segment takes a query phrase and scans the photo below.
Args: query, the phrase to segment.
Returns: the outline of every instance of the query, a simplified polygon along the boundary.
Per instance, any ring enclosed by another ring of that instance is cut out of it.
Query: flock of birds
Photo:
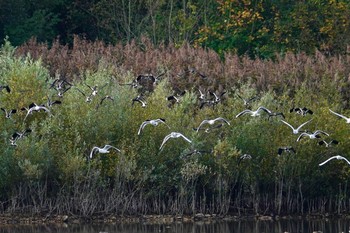
[[[281,117],[280,121],[292,130],[292,134],[299,135],[296,141],[298,142],[303,138],[316,139],[320,139],[319,144],[328,147],[340,143],[336,140],[326,141],[320,137],[330,135],[322,130],[316,130],[312,132],[301,129],[313,120],[311,119],[305,122],[296,127],[285,121],[285,115],[280,112],[274,112],[263,106],[258,107],[256,110],[252,110],[250,106],[258,97],[254,97],[247,99],[237,95],[242,101],[246,109],[238,113],[235,117],[238,118],[247,115],[253,117],[257,117],[262,114],[267,115],[269,120],[272,117]],[[97,85],[92,86],[85,84],[89,91],[84,91],[73,85],[65,79],[57,78],[50,84],[49,88],[57,92],[57,96],[61,98],[69,90],[74,89],[80,93],[85,98],[85,102],[90,102],[99,95],[100,91],[108,85],[108,83],[100,87]],[[132,88],[147,87],[154,87],[161,79],[164,74],[154,76],[150,74],[140,75],[130,83],[118,83],[122,86],[127,85]],[[60,104],[63,102],[59,100],[53,101],[47,96],[47,103],[39,105],[33,102],[28,107],[24,107],[19,110],[27,112],[23,120],[26,121],[28,117],[37,112],[44,112],[51,116],[51,107],[56,104]],[[212,91],[204,92],[198,88],[198,98],[200,102],[199,109],[208,106],[214,106],[220,103],[223,97],[226,93],[225,91],[219,94]],[[214,129],[220,128],[225,125],[230,125],[229,121],[221,116],[213,119],[204,119],[197,128],[192,128],[197,132],[203,130],[207,133]],[[147,125],[153,126],[164,125],[170,129],[170,127],[162,117],[157,119],[148,119],[141,123],[137,133],[140,136]],[[158,150],[163,149],[167,142],[171,139],[181,138],[192,145],[192,140],[185,136],[179,132],[172,132],[165,136]],[[94,146],[89,155],[90,160],[97,153],[109,153],[111,149],[121,153],[121,150],[109,144],[102,147]],[[25,130],[13,133],[9,141],[11,146],[17,146],[17,141],[31,133],[32,129],[25,129]],[[170,107],[181,101],[181,98],[187,91],[179,91],[173,95],[166,97]],[[132,99],[132,104],[139,103],[143,108],[147,106],[143,88],[140,94]],[[294,108],[290,109],[290,113],[294,112],[305,117],[308,114],[312,115],[313,111],[305,107],[303,108]],[[279,147],[276,154],[281,155],[284,153],[297,153],[293,146]],[[339,155],[331,157],[318,165],[322,166],[334,159],[346,161],[350,166],[350,161]],[[0,108],[4,113],[6,118],[10,119],[12,115],[18,112],[16,109],[10,109]],[[102,96],[96,105],[96,109],[108,100],[112,101],[115,99],[108,95]],[[330,113],[345,120],[350,125],[350,118],[329,109]],[[12,93],[9,85],[1,85],[0,91],[4,90],[8,93]],[[188,71],[199,75],[203,80],[206,76],[193,69]],[[247,154],[243,154],[239,159],[252,159],[251,155]],[[194,149],[189,155],[193,154],[207,152]]]

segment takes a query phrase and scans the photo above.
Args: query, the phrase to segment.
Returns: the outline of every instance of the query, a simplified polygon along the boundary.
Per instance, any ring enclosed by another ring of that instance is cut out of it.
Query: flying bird
[[[29,115],[33,113],[34,112],[38,112],[42,110],[43,110],[48,113],[50,114],[51,113],[49,109],[42,105],[38,105],[35,103],[31,103],[29,106],[29,108],[23,107],[25,108],[21,108],[21,110],[26,110],[27,112],[26,117],[25,115],[24,122],[28,116]]]
[[[319,164],[319,166],[322,166],[328,162],[334,159],[341,160],[345,160],[350,166],[350,161],[344,157],[339,155],[335,155],[337,156],[333,156],[328,159],[325,161]]]
[[[247,107],[249,107],[251,103],[252,102],[257,99],[257,96],[252,97],[248,99],[246,99],[237,94],[238,97],[243,101],[243,105]]]
[[[349,118],[345,116],[335,112],[330,109],[329,110],[330,112],[337,116],[342,118],[346,120],[346,123],[350,124],[350,118]]]
[[[300,141],[301,138],[305,136],[307,136],[311,139],[314,139],[322,137],[319,135],[321,134],[325,134],[323,135],[329,136],[329,134],[321,130],[317,130],[312,133],[305,132],[301,133],[297,139],[297,141]]]
[[[296,151],[293,147],[289,146],[287,147],[282,147],[278,148],[278,155],[280,156],[283,152],[292,153],[296,153]]]
[[[230,125],[229,121],[228,121],[225,119],[221,117],[216,118],[211,120],[203,120],[200,124],[196,131],[198,132],[200,129],[202,125],[207,124],[213,125],[217,122],[223,122],[229,125]]]
[[[135,102],[139,102],[143,108],[146,107],[147,104],[143,99],[141,95],[139,95],[133,99],[132,100],[132,104],[133,106]]]
[[[333,144],[337,145],[338,144],[340,143],[338,141],[333,139],[334,140],[332,140],[328,142],[327,142],[324,140],[319,141],[318,144],[321,145],[326,145],[324,146],[329,147]]]
[[[16,113],[18,111],[16,109],[12,109],[8,111],[4,108],[1,108],[1,109],[5,114],[5,116],[7,119],[11,118],[12,114]]]
[[[113,149],[114,149],[119,152],[121,151],[117,148],[113,146],[109,145],[106,145],[102,148],[96,146],[95,145],[92,149],[90,153],[90,154],[89,158],[92,159],[93,154],[97,153],[95,152],[102,153],[109,153],[110,151],[108,150]]]
[[[177,138],[181,137],[185,140],[190,143],[191,143],[193,142],[182,134],[177,132],[172,132],[168,135],[164,137],[166,138],[164,138],[162,143],[159,149],[161,150],[166,142],[171,138]]]
[[[248,114],[249,114],[254,117],[257,116],[259,116],[261,111],[263,111],[269,114],[273,113],[268,109],[262,106],[261,106],[255,111],[253,111],[249,109],[244,110],[238,114],[236,115],[236,119],[237,118],[243,115]]]
[[[80,92],[84,97],[85,95],[85,102],[87,102],[88,103],[92,101],[92,96],[93,96],[91,92],[89,95],[88,95],[82,91],[78,88],[76,87],[75,89]]]
[[[161,123],[165,124],[165,125],[169,127],[167,128],[171,128],[166,124],[165,119],[159,118],[157,119],[151,120],[147,120],[143,122],[139,128],[138,133],[138,135],[140,135],[142,130],[143,130],[146,125],[150,125],[157,126]]]
[[[297,113],[298,114],[303,115],[301,116],[306,116],[306,114],[308,114],[312,115],[313,113],[313,111],[305,107],[303,108],[294,108],[290,109],[290,112],[294,112],[293,111]]]
[[[299,133],[301,128],[312,120],[311,118],[309,121],[302,123],[299,127],[295,128],[287,122],[283,120],[281,120],[282,122],[288,126],[293,130],[293,134],[297,134]]]
[[[32,130],[28,128],[21,132],[17,132],[13,133],[13,134],[10,139],[10,145],[15,146],[17,146],[16,142],[20,139],[27,135],[28,133],[32,132]]]

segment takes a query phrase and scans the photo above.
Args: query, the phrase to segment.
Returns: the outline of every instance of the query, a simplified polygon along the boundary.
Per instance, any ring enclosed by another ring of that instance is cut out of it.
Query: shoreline
[[[125,216],[112,215],[108,216],[97,216],[85,217],[70,215],[58,215],[46,216],[38,214],[26,214],[7,213],[3,214],[0,214],[0,226],[11,225],[34,225],[57,224],[90,224],[94,223],[103,224],[131,223],[167,224],[178,223],[190,223],[203,222],[207,223],[225,221],[269,221],[292,220],[316,220],[339,219],[350,219],[350,214],[345,214],[341,215],[335,214],[318,214],[296,215],[270,216],[272,215],[229,215],[222,216],[214,214],[206,214],[198,213],[194,215],[157,215]]]

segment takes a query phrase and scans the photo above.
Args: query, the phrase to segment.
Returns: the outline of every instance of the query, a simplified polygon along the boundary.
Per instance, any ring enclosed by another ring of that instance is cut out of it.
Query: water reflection
[[[144,223],[120,224],[122,223],[105,225],[101,224],[89,224],[79,225],[75,224],[61,225],[42,225],[0,226],[0,233],[83,233],[282,233],[286,232],[293,233],[311,233],[315,232],[334,233],[350,233],[350,219],[339,219],[337,220],[291,220],[269,221],[225,221],[207,222],[185,223],[157,224]]]

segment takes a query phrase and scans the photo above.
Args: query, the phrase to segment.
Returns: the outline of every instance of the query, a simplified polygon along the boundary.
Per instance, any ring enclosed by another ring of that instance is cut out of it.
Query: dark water
[[[87,224],[83,225],[69,224],[59,225],[33,226],[35,225],[27,226],[0,226],[0,233],[108,233],[180,233],[283,233],[287,232],[292,233],[317,233],[321,232],[326,233],[339,233],[343,232],[350,233],[350,219],[342,219],[340,220],[291,220],[269,221],[250,221],[210,222],[182,223],[160,224],[139,223],[125,224],[111,224],[107,225],[99,224]]]

